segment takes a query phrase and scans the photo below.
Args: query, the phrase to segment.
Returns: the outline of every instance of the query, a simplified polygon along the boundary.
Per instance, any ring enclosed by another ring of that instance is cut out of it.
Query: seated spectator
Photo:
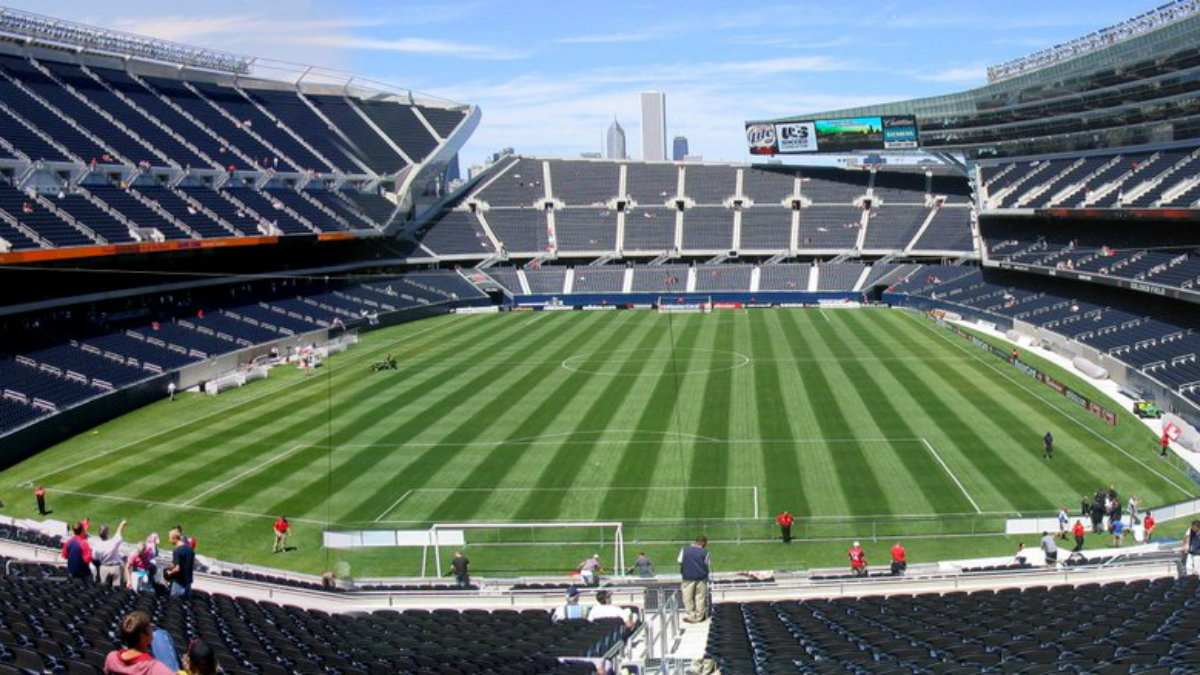
[[[626,628],[632,628],[635,623],[634,618],[628,610],[611,604],[611,593],[606,590],[599,590],[596,595],[597,605],[591,608],[587,613],[587,621],[592,622],[604,619],[618,619],[622,621]]]
[[[121,620],[118,631],[118,637],[124,648],[111,651],[105,658],[103,670],[106,675],[174,675],[173,670],[150,654],[150,647],[153,640],[153,628],[149,615],[143,611],[133,611]]]
[[[553,622],[558,623],[567,620],[587,619],[587,609],[579,605],[579,592],[576,587],[570,586],[566,593],[566,603],[556,608],[551,617]]]
[[[211,645],[201,639],[197,638],[192,640],[183,659],[183,669],[179,671],[178,675],[214,675],[220,671],[215,652]]]

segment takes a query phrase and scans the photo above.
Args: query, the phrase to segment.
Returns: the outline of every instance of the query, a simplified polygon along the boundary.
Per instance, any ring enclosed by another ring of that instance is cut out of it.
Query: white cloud
[[[922,73],[913,73],[913,77],[920,80],[933,82],[975,84],[985,84],[987,75],[987,66],[979,64],[964,66],[954,66],[938,71]]]
[[[559,44],[610,44],[643,42],[648,41],[656,37],[656,33],[649,31],[641,32],[620,32],[573,36],[558,38],[553,41]]]
[[[290,41],[296,44],[319,46],[350,50],[382,51],[455,57],[473,59],[498,60],[510,60],[526,58],[531,52],[497,47],[486,45],[456,42],[436,39],[408,37],[404,38],[381,39],[343,35],[309,35],[298,36]]]
[[[319,33],[380,25],[380,21],[359,19],[311,19],[291,20],[273,16],[237,14],[221,16],[197,16],[175,15],[154,17],[118,18],[111,22],[111,27],[123,31],[175,41],[189,42],[211,37],[218,37],[222,41],[233,36],[274,35],[290,35],[308,33]]]

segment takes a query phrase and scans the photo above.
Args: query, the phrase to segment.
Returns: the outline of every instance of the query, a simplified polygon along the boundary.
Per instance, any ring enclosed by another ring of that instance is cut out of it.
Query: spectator
[[[458,588],[463,589],[467,589],[470,585],[469,569],[470,560],[463,555],[462,551],[456,551],[451,562],[451,566],[452,572],[455,577]]]
[[[290,524],[284,515],[279,518],[273,525],[274,539],[273,553],[283,552],[287,552],[287,541],[290,529]]]
[[[905,573],[907,568],[906,555],[906,551],[900,542],[897,542],[890,552],[892,560],[891,565],[891,571],[892,575],[901,575]]]
[[[852,546],[848,551],[848,555],[850,562],[852,573],[856,576],[867,576],[867,561],[865,557],[865,553],[858,541],[855,541]]]
[[[201,639],[197,638],[190,642],[183,661],[183,668],[179,675],[213,675],[220,672],[215,652],[211,645]]]
[[[1182,545],[1182,549],[1184,556],[1184,573],[1191,575],[1200,575],[1200,520],[1193,520],[1183,539]]]
[[[1123,542],[1123,538],[1125,531],[1125,525],[1123,521],[1118,518],[1112,522],[1113,545],[1115,547],[1121,547]]]
[[[45,489],[43,485],[39,485],[35,488],[34,492],[37,504],[39,515],[47,515],[48,512],[46,508],[45,495]]]
[[[79,581],[92,581],[92,575],[90,567],[92,563],[92,552],[88,543],[86,527],[82,521],[72,527],[73,536],[64,543],[62,548],[61,557],[67,561],[67,569],[69,578]]]
[[[1040,547],[1045,556],[1045,562],[1047,566],[1057,566],[1057,560],[1058,550],[1053,536],[1049,532],[1044,531],[1042,537]]]
[[[1138,512],[1139,501],[1136,495],[1131,495],[1127,501],[1127,510],[1129,518],[1129,523],[1132,525],[1141,523]]]
[[[1080,516],[1083,518],[1090,518],[1092,510],[1092,502],[1087,495],[1084,495],[1081,502]]]
[[[122,565],[123,561],[120,549],[123,543],[123,533],[128,521],[123,519],[118,526],[115,536],[110,538],[108,525],[102,526],[99,534],[100,542],[93,551],[93,561],[98,567],[98,579],[101,586],[122,588]]]
[[[1073,528],[1073,532],[1075,541],[1075,546],[1072,550],[1072,552],[1081,552],[1084,546],[1085,534],[1085,529],[1081,520],[1076,520]]]
[[[180,528],[177,526],[169,532],[169,540],[174,546],[172,557],[172,566],[167,572],[165,576],[170,583],[170,596],[189,598],[193,581],[194,563],[194,551],[189,541],[185,539]]]
[[[134,611],[124,617],[119,625],[118,634],[119,639],[124,648],[109,652],[105,659],[103,670],[106,675],[174,675],[172,669],[155,658],[149,651],[153,638],[153,628],[149,615],[143,611]]]
[[[786,544],[791,542],[792,537],[791,531],[794,521],[794,517],[786,510],[778,515],[776,521],[780,528],[782,541]]]
[[[572,586],[567,589],[565,604],[560,606],[555,609],[551,617],[553,622],[558,623],[563,621],[583,619],[587,618],[587,609],[579,605],[579,592],[576,587]]]
[[[1014,557],[1014,561],[1017,565],[1024,566],[1028,565],[1028,559],[1026,553],[1026,545],[1022,542],[1018,542],[1018,549]]]
[[[1069,518],[1066,506],[1061,506],[1057,517],[1059,529],[1059,538],[1063,540],[1067,540],[1067,533]]]
[[[603,571],[598,554],[596,554],[591,557],[586,559],[577,566],[580,578],[586,586],[593,587],[599,585],[599,578]]]
[[[635,622],[631,613],[623,608],[611,604],[611,593],[606,590],[599,590],[596,595],[597,605],[591,608],[587,613],[587,621],[592,622],[604,619],[620,619],[628,630],[634,627]]]
[[[150,559],[149,547],[146,542],[142,542],[136,551],[132,552],[125,561],[125,582],[128,589],[137,592],[144,590],[151,584]]]
[[[1147,511],[1143,519],[1142,523],[1144,530],[1144,541],[1149,544],[1152,534],[1156,524],[1151,512]]]
[[[706,620],[708,616],[708,583],[710,572],[710,558],[707,549],[707,536],[699,535],[693,544],[681,549],[678,558],[681,572],[683,597],[686,613],[683,622],[696,623]]]
[[[645,552],[639,552],[637,557],[634,562],[632,567],[626,572],[629,573],[636,569],[638,578],[652,578],[654,575],[654,567],[653,563],[648,557]]]

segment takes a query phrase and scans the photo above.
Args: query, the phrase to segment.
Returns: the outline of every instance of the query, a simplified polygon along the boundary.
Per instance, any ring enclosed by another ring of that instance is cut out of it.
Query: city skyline
[[[627,159],[627,140],[625,132],[614,114],[614,119],[607,131],[605,141],[605,150],[604,157],[607,159]]]
[[[667,157],[666,142],[666,102],[664,93],[656,91],[645,91],[640,93],[641,123],[641,144],[643,161],[665,161]]]

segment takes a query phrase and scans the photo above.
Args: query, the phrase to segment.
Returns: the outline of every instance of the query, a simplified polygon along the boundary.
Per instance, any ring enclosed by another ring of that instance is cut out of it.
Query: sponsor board
[[[453,309],[455,314],[482,314],[499,313],[500,307],[492,305],[494,306],[478,307],[461,307]]]
[[[518,312],[530,312],[535,311],[536,308],[532,306],[519,306],[511,309],[511,311]]]
[[[778,306],[781,308],[807,308],[812,306],[811,304],[803,303],[780,303]]]
[[[765,123],[746,125],[746,136],[751,154],[772,155],[778,153],[777,138],[774,124]]]
[[[785,153],[795,153],[814,152],[818,151],[818,141],[814,123],[810,122],[776,124],[775,129],[776,143],[778,152]]]
[[[655,306],[653,304],[643,303],[637,303],[630,305],[630,308],[635,309],[654,309]]]
[[[718,309],[739,309],[743,307],[742,303],[738,302],[717,302],[713,304],[713,308]]]
[[[742,304],[744,308],[751,308],[755,309],[762,308],[773,308],[781,306],[777,303],[751,302]]]
[[[614,311],[618,308],[614,305],[585,305],[581,307],[583,311]]]

